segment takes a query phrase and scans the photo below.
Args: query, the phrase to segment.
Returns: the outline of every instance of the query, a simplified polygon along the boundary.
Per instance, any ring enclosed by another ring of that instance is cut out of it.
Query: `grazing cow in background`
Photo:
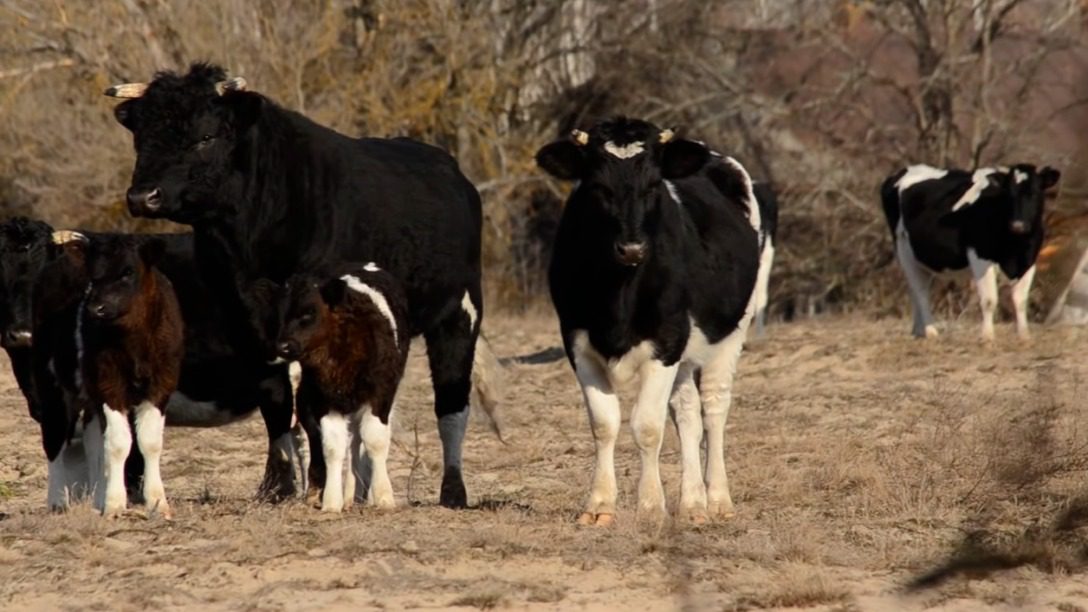
[[[164,254],[165,244],[158,239],[130,236],[112,236],[93,240],[76,240],[75,244],[83,245],[82,254],[89,281],[77,324],[77,338],[83,384],[92,407],[92,415],[85,429],[91,471],[104,469],[105,485],[96,488],[96,503],[106,516],[115,516],[124,511],[127,502],[123,468],[133,442],[128,415],[133,412],[136,441],[144,459],[143,496],[148,509],[168,519],[172,516],[161,479],[160,464],[167,401],[178,385],[184,353],[184,335],[181,311],[170,281],[155,266]],[[90,456],[92,448],[101,450],[101,457]],[[103,435],[101,447],[90,440]]]
[[[1049,167],[1038,169],[1032,164],[1020,164],[1006,168],[984,168],[971,172],[914,165],[896,172],[885,180],[881,188],[882,203],[898,258],[907,280],[913,308],[913,334],[917,337],[934,337],[938,334],[929,304],[929,287],[934,273],[969,268],[979,295],[982,314],[982,337],[988,341],[994,338],[993,319],[998,300],[996,272],[998,268],[1013,282],[1012,296],[1018,335],[1025,339],[1029,337],[1027,315],[1029,291],[1035,274],[1035,262],[1043,243],[1044,192],[1058,182],[1061,172]]]
[[[775,254],[775,245],[778,217],[778,203],[777,196],[770,184],[763,182],[753,182],[753,191],[760,210],[761,225],[760,238],[760,261],[755,292],[755,312],[756,334],[761,336],[764,332],[767,307],[769,298],[768,287]]]
[[[462,443],[467,424],[474,358],[482,314],[480,243],[482,217],[480,197],[451,156],[437,148],[408,139],[351,138],[335,132],[246,89],[243,78],[228,79],[222,67],[194,63],[187,74],[159,73],[152,82],[114,86],[105,93],[127,100],[115,108],[116,119],[133,133],[137,158],[127,199],[130,212],[137,216],[168,219],[194,227],[197,264],[241,329],[255,318],[244,297],[246,287],[262,278],[281,284],[295,273],[324,268],[342,261],[374,261],[403,283],[409,306],[408,336],[425,336],[444,462],[440,501],[446,507],[465,507],[468,501],[462,474]],[[311,481],[324,482],[319,451],[311,457]],[[320,450],[320,431],[310,430],[311,449]],[[254,334],[248,341],[270,347],[273,339]]]
[[[192,234],[155,234],[166,246],[166,253],[157,264],[175,287],[184,318],[186,349],[179,390],[171,396],[166,409],[167,424],[198,427],[217,426],[243,419],[260,407],[269,437],[267,469],[258,494],[263,498],[279,500],[291,497],[295,491],[293,460],[297,451],[291,430],[292,400],[289,380],[283,369],[252,358],[241,350],[244,331],[229,321],[220,302],[195,267]],[[55,231],[45,223],[16,218],[0,224],[0,236],[25,235],[31,244],[15,244],[4,238],[3,247],[30,254],[22,266],[18,256],[4,259],[1,266],[4,297],[0,302],[0,313],[16,312],[8,306],[15,300],[29,300],[22,310],[32,312],[29,324],[34,342],[20,354],[8,351],[32,416],[41,424],[46,455],[51,465],[49,506],[59,510],[67,506],[66,481],[73,481],[72,469],[83,469],[70,454],[78,424],[70,412],[82,410],[74,400],[79,393],[76,369],[74,327],[78,305],[88,283],[85,272],[67,257],[74,232]],[[136,484],[143,469],[137,448],[130,456],[126,477],[130,486]],[[91,240],[112,235],[81,232]],[[35,227],[31,233],[18,228]]]
[[[300,404],[314,411],[309,417],[320,423],[326,471],[321,510],[338,513],[354,501],[356,476],[369,490],[369,501],[378,508],[391,508],[396,504],[386,465],[391,439],[390,417],[397,388],[403,375],[410,343],[406,300],[397,280],[373,264],[342,266],[329,276],[297,275],[288,280],[277,349],[282,358],[302,363],[303,379],[298,393],[311,396]],[[369,474],[356,473],[362,454],[360,444],[366,452]],[[348,477],[342,481],[344,462],[350,446]]]
[[[672,138],[672,132],[643,121],[618,118],[542,147],[536,157],[538,165],[557,178],[578,182],[563,212],[548,278],[566,352],[584,393],[598,453],[589,500],[579,523],[605,525],[613,522],[617,492],[613,456],[622,414],[614,387],[639,374],[642,384],[630,419],[642,466],[638,494],[640,512],[663,513],[666,505],[657,466],[669,403],[681,441],[682,473],[680,512],[697,522],[733,514],[724,463],[724,432],[736,367],[754,310],[754,290],[759,269],[761,218],[749,175],[735,159],[715,155],[699,142]],[[700,444],[705,426],[707,441],[705,484],[700,463]]]

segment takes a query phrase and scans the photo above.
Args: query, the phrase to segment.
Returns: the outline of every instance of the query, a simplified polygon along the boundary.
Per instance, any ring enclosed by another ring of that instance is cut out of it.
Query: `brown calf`
[[[326,277],[300,276],[290,278],[281,307],[282,319],[276,347],[281,357],[302,363],[303,375],[299,391],[299,409],[312,410],[312,417],[320,426],[326,473],[321,505],[322,511],[339,512],[353,502],[356,476],[369,490],[370,503],[382,509],[396,505],[386,466],[391,437],[389,421],[396,391],[404,371],[410,340],[406,300],[397,280],[372,264],[342,266]],[[349,446],[355,467],[344,480],[343,472]],[[359,445],[365,446],[366,465]]]
[[[90,444],[88,450],[101,449],[104,466],[89,456],[98,484],[94,500],[105,516],[116,516],[125,510],[124,464],[133,443],[127,415],[134,412],[136,440],[145,461],[143,493],[148,509],[170,519],[171,514],[162,483],[160,468],[166,402],[177,386],[184,350],[183,324],[179,306],[170,281],[154,266],[164,250],[164,243],[156,239],[142,239],[137,236],[107,236],[83,242],[82,257],[90,282],[81,310],[78,330],[84,386],[96,409],[85,429],[85,438],[105,436],[102,445]],[[104,475],[105,487],[99,482]]]

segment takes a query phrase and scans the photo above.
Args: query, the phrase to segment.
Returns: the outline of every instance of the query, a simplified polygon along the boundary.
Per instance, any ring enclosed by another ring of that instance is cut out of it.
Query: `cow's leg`
[[[293,401],[287,368],[281,368],[272,375],[260,382],[259,406],[266,428],[269,444],[265,473],[257,494],[260,499],[276,502],[293,497],[296,493],[293,460],[295,452],[292,432],[293,408]]]
[[[348,419],[343,414],[331,412],[322,417],[320,421],[324,459],[326,468],[326,475],[321,508],[322,512],[340,512],[344,506],[344,465],[349,443]]]
[[[352,472],[348,479],[353,480],[353,501],[361,503],[365,503],[368,499],[368,495],[373,475],[373,465],[367,453],[363,429],[363,417],[368,409],[364,407],[353,415],[350,424],[352,435],[349,462]]]
[[[68,484],[68,469],[66,463],[66,456],[70,443],[65,443],[61,450],[53,459],[48,461],[47,478],[47,507],[54,512],[62,512],[68,509],[70,502],[70,490]]]
[[[105,480],[105,498],[102,513],[108,517],[114,517],[120,515],[126,509],[127,497],[124,482],[124,464],[132,445],[132,436],[128,420],[125,413],[115,410],[108,405],[103,408],[105,424],[104,438]]]
[[[929,292],[931,281],[931,275],[915,257],[907,235],[901,231],[896,241],[897,258],[906,278],[912,304],[913,322],[912,333],[915,337],[924,338],[936,337],[938,333],[930,307]]]
[[[104,509],[105,495],[105,475],[103,422],[97,413],[92,413],[84,427],[83,440],[88,469],[88,484],[93,507],[99,510]]]
[[[682,478],[679,510],[678,514],[699,523],[705,522],[707,518],[707,498],[700,457],[700,448],[703,435],[703,424],[699,392],[694,380],[695,370],[689,363],[679,368],[670,400],[670,408],[680,443],[682,463]]]
[[[440,323],[424,333],[435,396],[435,408],[443,451],[443,475],[439,501],[442,506],[453,508],[467,507],[467,494],[462,472],[462,446],[469,415],[469,396],[471,389],[471,376],[475,344],[479,329],[480,302],[476,291],[476,299],[469,300],[469,293]]]
[[[996,266],[991,262],[978,258],[974,251],[969,248],[968,252],[968,260],[972,276],[979,296],[979,300],[982,316],[982,326],[981,330],[982,338],[986,341],[992,341],[994,337],[994,314],[997,306],[998,296],[996,273]]]
[[[135,407],[135,428],[137,444],[144,458],[143,498],[149,512],[156,512],[165,519],[172,519],[172,513],[165,494],[160,468],[165,420],[165,412],[146,400]]]
[[[758,337],[764,335],[766,312],[769,300],[769,295],[768,291],[770,274],[775,253],[773,241],[768,237],[761,254],[755,289],[755,300],[756,332]]]
[[[614,450],[621,422],[621,411],[619,402],[606,371],[595,358],[575,354],[575,372],[584,396],[596,448],[596,459],[589,499],[585,511],[577,520],[581,524],[611,525],[616,511],[617,488],[614,464]]]
[[[639,484],[639,513],[652,516],[662,516],[665,512],[665,500],[659,472],[659,457],[668,411],[669,398],[677,374],[678,364],[666,367],[661,361],[651,360],[640,367],[641,385],[639,395],[630,420],[631,427],[636,444],[640,449],[641,468]]]
[[[1030,335],[1027,318],[1028,312],[1028,300],[1032,283],[1035,275],[1036,268],[1033,264],[1025,273],[1024,275],[1014,281],[1012,289],[1012,299],[1016,316],[1016,326],[1018,335],[1021,339],[1026,340],[1030,339]]]
[[[361,412],[359,421],[360,427],[359,433],[362,437],[371,472],[369,496],[371,502],[375,507],[383,509],[390,509],[395,507],[395,500],[392,486],[388,473],[387,462],[391,441],[391,423],[384,424],[372,414],[370,407],[366,406]],[[392,419],[392,412],[388,417]]]
[[[750,320],[742,319],[740,327],[721,341],[713,358],[702,368],[699,383],[700,397],[707,440],[706,451],[706,479],[709,515],[713,517],[727,518],[735,514],[729,490],[725,467],[724,431],[732,399],[732,386]]]

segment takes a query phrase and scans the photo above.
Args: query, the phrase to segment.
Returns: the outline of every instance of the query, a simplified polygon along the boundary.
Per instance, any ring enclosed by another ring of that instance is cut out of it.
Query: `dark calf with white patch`
[[[1044,241],[1044,192],[1058,182],[1061,172],[1049,167],[1038,169],[1032,164],[1018,164],[1007,168],[983,168],[973,172],[916,165],[900,170],[886,179],[881,188],[882,203],[898,258],[907,281],[913,308],[913,334],[918,337],[935,337],[938,333],[929,303],[929,287],[935,273],[970,269],[979,296],[982,313],[982,337],[989,342],[994,338],[993,320],[998,298],[996,271],[1000,269],[1012,282],[1012,296],[1018,336],[1029,338],[1027,318],[1028,298],[1035,271],[1035,262]]]
[[[123,467],[133,442],[127,415],[134,413],[136,441],[144,458],[143,496],[149,510],[166,517],[171,515],[161,478],[160,463],[167,401],[178,385],[184,353],[184,332],[180,308],[170,281],[154,266],[166,248],[162,241],[131,236],[114,236],[84,242],[83,256],[90,283],[80,312],[81,364],[84,385],[97,416],[104,418],[104,431],[94,418],[85,426],[85,439],[102,432],[105,485],[97,487],[96,500],[105,515],[114,516],[124,511],[126,504]]]
[[[642,383],[630,421],[643,464],[639,485],[639,510],[651,513],[665,512],[665,501],[657,464],[669,404],[681,439],[682,473],[680,512],[697,521],[733,514],[724,463],[724,432],[736,367],[754,310],[754,294],[760,259],[760,214],[749,175],[735,159],[714,154],[699,142],[673,138],[672,132],[643,121],[619,118],[547,145],[537,153],[537,164],[557,178],[578,182],[563,212],[549,272],[550,289],[566,351],[583,391],[598,452],[589,501],[580,523],[606,525],[613,521],[617,493],[613,456],[622,414],[614,387],[638,374]],[[705,477],[700,461],[700,444],[705,427],[707,442]]]
[[[326,472],[321,504],[322,511],[339,512],[354,501],[356,478],[369,489],[369,501],[378,508],[393,508],[394,497],[386,466],[391,439],[390,417],[397,388],[404,372],[410,341],[406,300],[396,278],[372,265],[339,267],[334,274],[321,277],[300,275],[289,278],[281,310],[283,317],[277,342],[278,353],[285,359],[299,361],[303,369],[299,403],[313,413],[302,416],[319,422]],[[348,476],[344,478],[344,465],[349,449]],[[367,461],[362,462],[364,448]]]

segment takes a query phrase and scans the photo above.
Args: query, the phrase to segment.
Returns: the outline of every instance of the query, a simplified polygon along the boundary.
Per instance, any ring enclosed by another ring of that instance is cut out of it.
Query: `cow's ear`
[[[263,109],[264,99],[261,95],[254,92],[244,91],[227,91],[220,98],[231,111],[234,125],[237,131],[241,132],[247,130],[257,122]]]
[[[115,119],[123,126],[130,131],[134,131],[135,108],[136,100],[127,100],[116,106],[113,111]]]
[[[89,243],[87,236],[79,232],[68,230],[58,230],[53,233],[51,243],[52,247],[58,250],[60,254],[68,258],[71,263],[78,268],[83,269],[86,258],[86,253]]]
[[[1060,171],[1047,165],[1046,167],[1039,171],[1040,184],[1043,190],[1049,189],[1057,184],[1060,179],[1061,175]]]
[[[142,241],[138,248],[138,252],[141,259],[147,266],[154,266],[161,260],[165,253],[166,245],[163,240],[156,238],[150,238]]]
[[[343,302],[347,288],[345,282],[341,279],[337,278],[333,278],[321,285],[320,292],[323,300],[330,308],[334,308]]]
[[[662,146],[661,161],[661,169],[662,177],[666,179],[680,179],[696,173],[706,165],[712,155],[705,145],[691,140],[680,139],[668,142]]]
[[[567,139],[561,139],[546,145],[539,150],[535,157],[537,165],[555,178],[571,181],[580,179],[585,165],[585,154],[583,145]]]

